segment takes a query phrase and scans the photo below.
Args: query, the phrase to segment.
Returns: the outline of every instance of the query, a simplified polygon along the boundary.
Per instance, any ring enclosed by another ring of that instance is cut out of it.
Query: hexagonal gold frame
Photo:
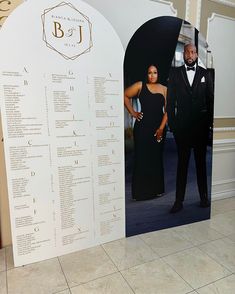
[[[55,51],[65,58],[67,60],[74,60],[81,55],[86,53],[90,52],[92,45],[93,47],[92,36],[92,25],[88,17],[82,13],[75,7],[70,3],[65,2],[61,2],[61,3],[51,8],[45,9],[43,14],[41,16],[43,27],[43,40],[46,44],[47,47]],[[67,56],[58,50],[48,43],[46,36],[45,27],[45,15],[52,10],[56,8],[61,6],[65,6],[65,5],[75,10],[84,17],[87,21],[89,25],[90,38],[89,47],[81,53],[71,57]]]

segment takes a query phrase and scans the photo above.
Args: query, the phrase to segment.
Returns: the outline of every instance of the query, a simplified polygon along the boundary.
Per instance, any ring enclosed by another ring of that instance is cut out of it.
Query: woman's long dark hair
[[[160,77],[158,67],[156,64],[153,63],[148,66],[147,67],[146,71],[145,71],[143,79],[143,83],[146,83],[144,84],[148,83],[148,71],[151,66],[154,66],[157,70],[158,77],[157,82],[158,84],[160,80]]]

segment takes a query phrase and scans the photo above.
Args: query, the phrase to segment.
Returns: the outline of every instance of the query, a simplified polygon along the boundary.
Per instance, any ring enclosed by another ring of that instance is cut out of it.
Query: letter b
[[[51,33],[57,38],[62,38],[64,36],[64,32],[61,28],[61,24],[58,22],[54,22],[54,32]]]

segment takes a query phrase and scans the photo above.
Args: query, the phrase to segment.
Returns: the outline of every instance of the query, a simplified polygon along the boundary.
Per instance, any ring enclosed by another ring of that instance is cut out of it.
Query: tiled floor
[[[182,294],[186,293],[203,294],[230,294],[235,293],[235,197],[212,202],[212,219],[210,220],[128,238],[108,243],[104,245],[18,268],[14,268],[11,247],[0,250],[0,294],[53,294],[57,293],[64,294],[152,294]]]

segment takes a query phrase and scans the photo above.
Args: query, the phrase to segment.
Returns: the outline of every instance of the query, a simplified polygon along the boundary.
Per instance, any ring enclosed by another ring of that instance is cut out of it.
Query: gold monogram
[[[77,31],[77,29],[76,28],[72,28],[67,31],[69,32],[65,34],[64,29],[63,31],[61,23],[54,21],[54,31],[52,33],[54,37],[59,38],[63,38],[64,36],[69,37],[70,37],[74,34],[73,33]],[[80,24],[78,27],[79,41],[76,43],[79,44],[82,42],[82,27]]]

